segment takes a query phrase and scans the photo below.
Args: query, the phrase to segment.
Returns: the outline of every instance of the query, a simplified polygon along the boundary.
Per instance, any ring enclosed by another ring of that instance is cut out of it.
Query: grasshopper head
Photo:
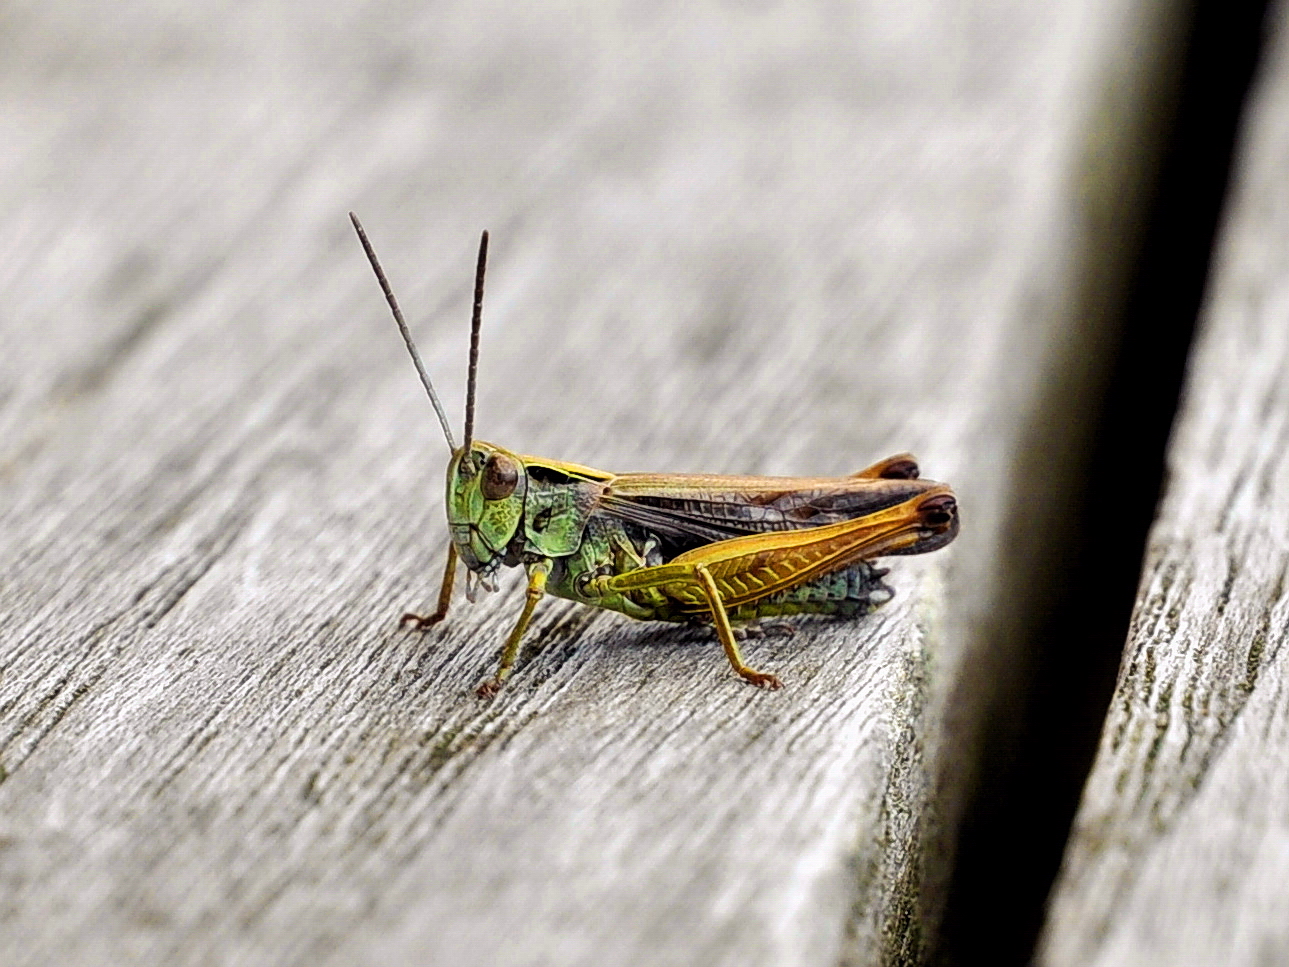
[[[482,441],[472,441],[467,452],[465,446],[456,451],[448,467],[446,503],[451,537],[463,562],[468,568],[488,578],[501,567],[508,546],[516,534],[523,517],[527,478],[522,460],[510,452]]]

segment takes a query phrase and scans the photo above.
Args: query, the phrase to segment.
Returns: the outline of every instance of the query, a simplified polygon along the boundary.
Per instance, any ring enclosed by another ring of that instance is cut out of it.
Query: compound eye
[[[513,460],[501,454],[494,453],[488,459],[483,469],[481,488],[484,498],[488,500],[499,500],[510,496],[516,488],[518,481],[518,469]]]

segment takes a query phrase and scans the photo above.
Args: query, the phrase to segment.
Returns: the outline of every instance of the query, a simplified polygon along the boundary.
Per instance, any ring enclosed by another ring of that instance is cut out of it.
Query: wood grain
[[[1116,691],[1051,906],[1040,962],[1052,965],[1273,964],[1289,959],[1289,834],[1285,819],[1289,794],[1289,653],[1283,647],[1289,622],[1286,576],[1289,571],[1289,287],[1284,270],[1289,253],[1289,47],[1284,8],[1259,87],[1247,114],[1239,165],[1181,414],[1170,446],[1169,483],[1152,536]]]
[[[9,964],[808,964],[920,962],[933,944],[959,807],[985,712],[1005,708],[1086,427],[1151,159],[1151,114],[1169,83],[1173,2],[947,4],[928,2],[770,7],[459,4],[200,7],[58,3],[7,9],[0,176],[0,927]],[[618,470],[841,474],[907,448],[962,498],[964,533],[947,553],[894,562],[896,601],[867,621],[805,625],[795,637],[750,644],[748,657],[788,686],[768,696],[733,678],[713,641],[548,601],[537,613],[528,661],[494,703],[472,697],[520,604],[515,581],[427,637],[397,629],[397,614],[432,603],[446,547],[440,487],[446,449],[344,215],[361,213],[447,401],[461,399],[473,248],[480,227],[493,230],[478,417],[481,436],[518,449]]]

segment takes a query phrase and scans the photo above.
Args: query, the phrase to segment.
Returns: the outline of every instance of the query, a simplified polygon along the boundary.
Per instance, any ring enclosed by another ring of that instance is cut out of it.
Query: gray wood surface
[[[1050,909],[1040,962],[1050,965],[1268,965],[1289,962],[1289,655],[1284,645],[1289,627],[1289,291],[1289,40],[1282,6],[1279,26],[1248,113],[1233,191],[1181,413],[1171,442],[1169,483],[1152,536],[1116,691]]]
[[[914,3],[771,7],[448,4],[209,7],[57,3],[6,8],[0,159],[0,928],[8,964],[828,964],[920,961],[934,939],[959,805],[986,710],[1004,709],[1084,425],[1149,163],[1154,92],[1167,88],[1170,2]],[[441,492],[445,448],[345,218],[350,207],[363,214],[447,400],[461,399],[473,245],[482,226],[494,232],[479,404],[481,436],[515,448],[618,470],[843,474],[903,448],[960,493],[965,530],[947,553],[893,562],[897,600],[867,621],[813,625],[748,649],[787,689],[763,694],[734,679],[713,642],[547,601],[529,638],[537,653],[491,705],[472,697],[520,603],[514,581],[424,638],[395,627],[399,612],[432,603],[446,545]]]

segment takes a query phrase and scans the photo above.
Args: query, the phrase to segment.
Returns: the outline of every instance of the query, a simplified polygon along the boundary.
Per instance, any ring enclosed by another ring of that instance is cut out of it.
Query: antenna
[[[476,272],[468,372],[465,425],[463,450],[469,451],[473,438],[478,361],[485,273],[489,236],[488,232],[483,230],[481,237]]]
[[[455,453],[457,449],[441,403],[426,371],[389,283],[371,244],[357,216],[351,211],[349,216],[371,265],[375,273],[411,356],[422,383],[426,390],[433,405],[450,448]],[[476,287],[476,318],[480,312],[481,286],[481,275]],[[467,422],[467,446],[469,441],[469,422]],[[473,388],[471,387],[471,401],[473,398]],[[473,358],[471,371],[473,374]]]

